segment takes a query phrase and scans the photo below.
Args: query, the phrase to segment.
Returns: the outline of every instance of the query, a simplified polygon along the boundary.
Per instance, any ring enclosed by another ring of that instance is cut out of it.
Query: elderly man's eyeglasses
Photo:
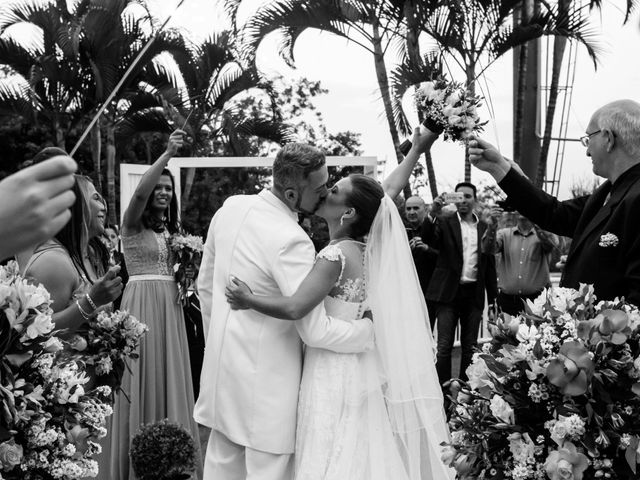
[[[585,147],[588,147],[590,138],[591,136],[601,132],[601,129],[598,130],[590,133],[588,133],[580,138],[580,140],[581,144]]]

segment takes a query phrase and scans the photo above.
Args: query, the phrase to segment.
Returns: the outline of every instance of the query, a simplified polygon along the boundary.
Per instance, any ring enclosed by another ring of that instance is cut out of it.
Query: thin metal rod
[[[180,0],[180,1],[174,10],[167,18],[158,30],[149,40],[130,65],[118,83],[102,105],[85,130],[70,153],[72,157],[76,152],[98,120],[120,89],[139,61],[148,50],[156,39],[158,34],[164,29],[173,16],[186,0]]]

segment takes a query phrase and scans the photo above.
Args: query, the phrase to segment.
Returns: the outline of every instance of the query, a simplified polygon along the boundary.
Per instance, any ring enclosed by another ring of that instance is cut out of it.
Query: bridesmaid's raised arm
[[[184,136],[186,132],[182,130],[176,130],[170,135],[166,150],[152,165],[149,169],[143,176],[135,191],[123,216],[122,225],[124,233],[136,233],[142,230],[142,225],[141,221],[148,198],[153,193],[154,189],[167,165],[168,161],[174,156],[184,143]]]

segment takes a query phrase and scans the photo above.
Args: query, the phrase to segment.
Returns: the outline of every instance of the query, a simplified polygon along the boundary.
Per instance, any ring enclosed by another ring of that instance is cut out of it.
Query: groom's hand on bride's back
[[[248,297],[253,293],[246,283],[235,277],[231,276],[228,284],[225,290],[225,294],[227,301],[230,305],[232,310],[249,309],[250,307],[247,302]]]

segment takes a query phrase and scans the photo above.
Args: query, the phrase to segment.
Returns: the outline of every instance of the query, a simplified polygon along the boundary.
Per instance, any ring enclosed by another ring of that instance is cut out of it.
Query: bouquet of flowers
[[[138,480],[187,480],[195,470],[195,445],[192,436],[181,425],[170,422],[166,419],[143,426],[134,437],[131,444],[130,453],[132,467]]]
[[[174,274],[178,287],[178,296],[177,301],[183,305],[187,304],[190,293],[193,289],[195,282],[203,250],[203,240],[200,236],[177,234],[173,234],[169,240],[169,246],[175,255]]]
[[[592,286],[582,284],[579,289],[555,288],[544,291],[534,302],[529,301],[524,312],[516,318],[502,313],[492,325],[494,337],[475,357],[467,372],[469,383],[455,382],[450,422],[451,440],[443,449],[443,461],[456,469],[460,479],[574,479],[634,479],[639,477],[640,447],[640,346],[640,310],[622,300],[596,301]]]
[[[444,132],[444,140],[450,140],[464,142],[468,136],[474,132],[481,132],[486,122],[480,122],[477,110],[482,101],[481,97],[472,94],[459,82],[448,82],[443,76],[433,81],[424,82],[416,89],[415,100],[417,108],[425,119],[423,124],[435,133]]]
[[[119,390],[122,376],[128,358],[135,359],[139,357],[137,350],[143,335],[148,331],[148,327],[127,312],[118,310],[114,312],[101,311],[89,321],[88,327],[72,337],[70,341],[66,342],[73,357],[90,367],[95,376],[96,383],[100,385],[107,385],[114,391]]]
[[[104,386],[89,390],[85,387],[89,379],[83,369],[83,363],[59,357],[64,344],[55,334],[49,293],[40,285],[34,285],[19,276],[16,262],[12,262],[6,267],[0,267],[0,474],[3,479],[61,479],[68,480],[97,475],[98,465],[92,457],[102,449],[96,440],[106,435],[106,419],[112,412],[108,399],[111,394],[109,387]]]

